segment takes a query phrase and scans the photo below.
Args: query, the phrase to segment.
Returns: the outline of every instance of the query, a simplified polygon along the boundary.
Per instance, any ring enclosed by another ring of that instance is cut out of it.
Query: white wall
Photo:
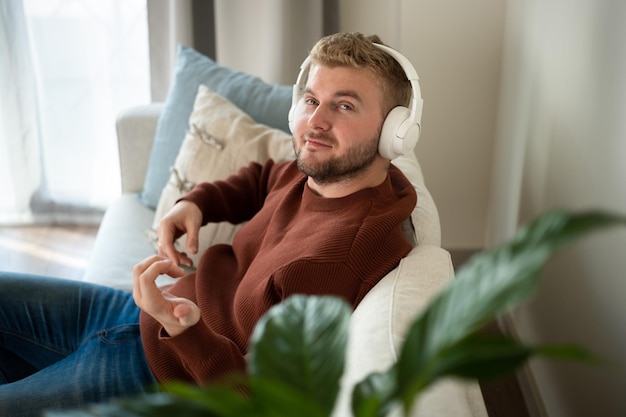
[[[217,38],[216,45],[217,61],[221,64],[237,70],[253,74],[270,83],[293,84],[298,74],[300,64],[306,57],[309,50],[322,34],[322,0],[293,1],[289,0],[214,0]]]
[[[508,237],[516,227],[546,210],[557,207],[576,209],[603,208],[626,213],[626,62],[626,2],[607,0],[529,0],[522,2],[511,0],[508,4],[501,110],[495,152],[489,240],[493,244]],[[626,416],[626,310],[623,299],[626,295],[626,230],[619,230],[592,236],[556,258],[546,269],[538,295],[532,302],[510,315],[510,324],[519,337],[529,343],[574,342],[591,350],[611,362],[603,367],[541,360],[533,361],[524,375],[529,378],[538,400],[537,414],[554,417]]]

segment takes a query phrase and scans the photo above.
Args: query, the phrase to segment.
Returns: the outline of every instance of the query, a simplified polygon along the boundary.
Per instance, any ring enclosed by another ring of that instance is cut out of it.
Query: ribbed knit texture
[[[198,186],[184,198],[196,203],[203,210],[204,222],[228,220],[234,223],[249,221],[236,235],[232,245],[217,245],[210,248],[202,256],[196,271],[180,279],[169,291],[174,294],[191,299],[200,307],[202,317],[199,323],[176,337],[169,337],[155,320],[143,312],[141,318],[142,339],[149,363],[157,379],[161,382],[176,380],[202,384],[214,381],[228,372],[245,371],[245,356],[252,331],[259,318],[272,306],[294,294],[330,294],[342,297],[355,307],[370,289],[412,249],[401,231],[401,223],[409,217],[417,201],[414,189],[401,172],[392,166],[386,181],[378,187],[365,189],[343,198],[331,199],[318,196],[307,187],[305,177],[293,162],[276,164],[269,160],[265,165],[252,164],[227,180]]]

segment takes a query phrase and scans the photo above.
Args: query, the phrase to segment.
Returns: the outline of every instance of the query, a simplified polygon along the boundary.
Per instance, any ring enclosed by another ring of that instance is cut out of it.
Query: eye
[[[345,110],[349,111],[354,109],[353,108],[351,105],[344,103],[338,106],[341,110]]]

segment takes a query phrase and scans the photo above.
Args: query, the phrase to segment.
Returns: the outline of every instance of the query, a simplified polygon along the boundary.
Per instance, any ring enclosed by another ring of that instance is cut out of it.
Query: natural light
[[[134,105],[149,103],[150,89],[146,5],[146,0],[23,0],[36,71],[39,100],[42,164],[48,193],[53,200],[66,204],[102,207],[119,192],[119,179],[115,130],[115,119],[121,110]]]

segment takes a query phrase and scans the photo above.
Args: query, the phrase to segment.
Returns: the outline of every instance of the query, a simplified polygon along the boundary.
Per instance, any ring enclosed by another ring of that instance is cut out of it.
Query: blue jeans
[[[40,416],[42,410],[76,408],[87,404],[144,392],[154,387],[155,381],[147,363],[141,341],[138,322],[139,310],[129,292],[80,282],[21,274],[0,272],[0,417],[19,417]]]

